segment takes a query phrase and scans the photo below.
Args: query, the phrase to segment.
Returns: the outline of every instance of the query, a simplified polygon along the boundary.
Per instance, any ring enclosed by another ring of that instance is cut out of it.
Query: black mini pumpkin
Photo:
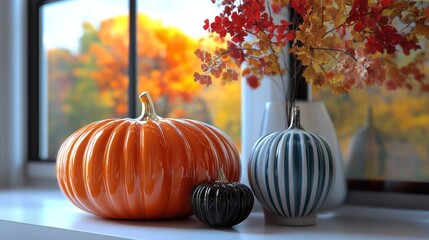
[[[192,210],[196,217],[204,223],[212,227],[230,227],[240,223],[248,217],[253,207],[254,201],[254,197],[250,188],[243,184],[236,182],[228,182],[222,169],[218,171],[218,179],[214,182],[205,182],[195,187],[191,193],[191,199],[190,199]]]

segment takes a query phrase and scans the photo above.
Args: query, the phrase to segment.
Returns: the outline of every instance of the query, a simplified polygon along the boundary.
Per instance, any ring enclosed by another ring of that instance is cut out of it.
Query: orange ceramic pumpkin
[[[75,205],[83,210],[105,218],[128,219],[152,219],[175,218],[191,215],[189,196],[194,186],[205,180],[212,181],[216,179],[218,169],[223,168],[228,179],[235,182],[240,179],[241,167],[239,153],[232,141],[221,131],[207,124],[194,120],[161,118],[156,115],[148,93],[143,93],[140,97],[143,107],[143,114],[138,119],[109,119],[92,123],[76,131],[62,144],[57,157],[57,178],[61,189],[69,200]]]

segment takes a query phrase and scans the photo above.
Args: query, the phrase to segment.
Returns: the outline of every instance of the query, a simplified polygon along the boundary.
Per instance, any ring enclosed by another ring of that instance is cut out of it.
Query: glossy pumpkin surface
[[[186,217],[192,213],[189,201],[189,195],[194,186],[204,181],[212,181],[216,179],[218,169],[223,168],[227,177],[236,181],[240,179],[241,167],[239,153],[232,141],[222,132],[216,128],[201,122],[192,120],[161,118],[156,115],[148,93],[143,93],[140,97],[143,107],[143,114],[138,119],[109,119],[92,123],[76,131],[62,144],[57,157],[57,177],[60,188],[72,203],[83,210],[105,218],[128,219],[156,219]]]
[[[191,207],[196,217],[204,223],[212,227],[230,227],[240,223],[248,217],[254,205],[254,197],[250,188],[243,184],[236,182],[229,182],[225,176],[223,171],[219,170],[218,179],[214,182],[205,182],[195,187],[191,194]]]

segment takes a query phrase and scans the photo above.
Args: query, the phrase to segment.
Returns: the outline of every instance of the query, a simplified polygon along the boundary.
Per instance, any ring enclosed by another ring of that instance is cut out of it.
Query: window
[[[187,117],[209,122],[227,132],[240,147],[243,138],[242,156],[245,161],[253,144],[260,134],[265,101],[282,101],[283,97],[276,85],[269,81],[264,81],[257,91],[249,91],[245,83],[242,89],[239,83],[225,86],[214,86],[206,87],[195,84],[192,79],[195,60],[192,52],[198,47],[211,48],[213,43],[203,40],[206,33],[202,28],[204,19],[215,15],[216,9],[210,0],[175,0],[131,0],[127,1],[107,0],[31,0],[29,10],[29,149],[30,160],[54,161],[59,146],[66,137],[78,128],[92,121],[114,117],[136,117],[139,113],[137,93],[148,90],[154,99],[158,115],[166,117]],[[392,136],[398,133],[396,126],[402,131],[412,130],[418,134],[402,135],[397,139],[391,138],[387,144],[393,144],[395,150],[398,145],[405,147],[401,154],[412,153],[396,161],[399,165],[387,167],[392,174],[386,178],[363,176],[349,180],[350,189],[383,192],[428,193],[429,186],[427,140],[427,108],[415,109],[427,100],[427,95],[411,100],[413,109],[397,106],[397,112],[407,110],[420,113],[414,120],[421,128],[413,129],[391,124],[392,130],[384,129],[392,122],[387,111],[390,107],[384,103],[373,107],[373,115],[376,126],[383,128],[382,133]],[[315,98],[324,100],[336,126],[343,151],[343,157],[347,159],[350,140],[358,127],[363,126],[368,112],[367,108],[356,109],[355,115],[342,116],[339,107],[347,109],[355,102],[370,99],[365,95],[358,94],[335,98],[319,95]],[[393,96],[386,96],[377,89],[371,93],[379,101],[385,99],[407,105],[400,96],[410,93],[397,93]],[[389,118],[388,125],[378,121],[382,112],[385,119]],[[245,164],[242,181],[247,181]],[[417,145],[409,147],[413,140]],[[424,64],[427,73],[427,59]],[[353,121],[344,117],[353,117]],[[398,116],[407,117],[406,113]],[[384,107],[382,111],[376,107]]]
[[[215,14],[216,10],[210,1],[184,1],[164,0],[160,1],[140,0],[121,1],[113,0],[79,0],[59,1],[37,0],[31,2],[30,13],[30,89],[30,134],[29,147],[30,159],[54,161],[59,147],[66,137],[79,128],[93,121],[109,118],[135,117],[140,114],[138,94],[147,90],[153,98],[158,115],[165,117],[180,117],[196,119],[209,123],[223,130],[240,146],[241,96],[240,83],[223,86],[214,84],[209,87],[201,86],[193,81],[193,72],[199,69],[198,61],[193,53],[197,48],[212,48],[214,43],[204,40],[208,34],[202,29],[204,18]]]
[[[384,88],[372,88],[353,91],[348,95],[336,96],[320,91],[314,93],[315,98],[324,101],[334,123],[342,150],[345,162],[349,186],[350,190],[420,194],[429,194],[429,111],[428,107],[429,101],[429,92],[420,93],[414,90],[398,89],[391,91]],[[389,60],[389,64],[395,64],[404,71],[416,71],[407,66],[412,62],[424,76],[423,82],[429,80],[429,63],[428,59],[429,53],[429,41],[423,38],[420,42],[421,50],[412,52],[408,55],[400,54],[395,58]],[[400,80],[402,72],[398,71],[392,78],[396,77]],[[415,74],[416,79],[423,76]]]
[[[320,92],[315,94],[317,99],[323,99],[327,107],[336,128],[344,159],[350,189],[376,191],[399,192],[419,194],[429,194],[429,153],[427,148],[429,139],[429,112],[427,106],[429,95],[415,93],[405,90],[390,91],[380,88],[370,90],[362,91],[355,91],[348,95],[336,97],[326,95]],[[347,109],[354,109],[348,112]]]

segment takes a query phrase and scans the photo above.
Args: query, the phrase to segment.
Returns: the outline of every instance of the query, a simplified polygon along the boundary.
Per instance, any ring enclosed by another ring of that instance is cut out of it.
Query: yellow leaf
[[[429,39],[429,27],[428,25],[424,25],[418,24],[420,25],[416,25],[415,30],[414,29],[415,33],[415,34],[422,35]]]
[[[326,7],[325,14],[326,16],[333,21],[333,26],[331,27],[336,27],[342,24],[346,21],[347,13],[346,4],[344,0],[339,0],[341,1],[334,1],[330,4],[326,4],[325,9]]]
[[[331,59],[331,57],[327,51],[323,50],[317,50],[319,51],[315,51],[315,56],[313,61],[319,65],[322,65],[328,63]]]
[[[305,66],[309,66],[312,61],[312,59],[313,51],[302,48],[300,51],[296,52],[298,58],[302,63]],[[303,50],[305,51],[302,51]]]
[[[313,83],[317,76],[317,74],[313,67],[311,66],[313,65],[311,65],[307,66],[307,67],[303,73],[303,77],[305,78],[307,82],[312,83]]]
[[[341,41],[338,38],[338,36],[326,36],[321,39],[320,44],[319,46],[321,47],[328,48],[332,48],[336,45],[338,41]]]

